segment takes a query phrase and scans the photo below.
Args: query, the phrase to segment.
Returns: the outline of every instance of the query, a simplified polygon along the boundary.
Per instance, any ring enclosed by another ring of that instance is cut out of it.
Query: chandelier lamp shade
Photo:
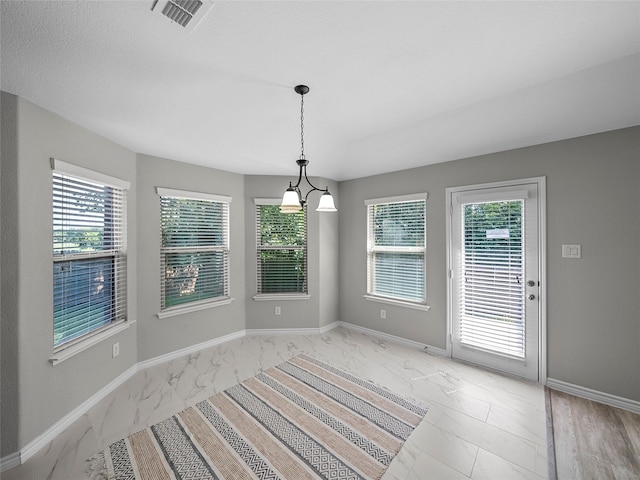
[[[307,201],[309,194],[314,191],[323,192],[320,198],[319,204],[316,211],[323,212],[333,212],[337,211],[333,198],[327,187],[325,189],[321,189],[313,185],[308,179],[306,169],[309,162],[305,157],[304,150],[304,95],[309,92],[309,87],[305,85],[297,85],[294,90],[301,96],[301,108],[300,112],[301,130],[301,150],[300,157],[296,162],[299,168],[298,180],[294,186],[291,181],[283,196],[280,211],[283,213],[296,213],[302,210]],[[300,188],[303,177],[310,188],[304,196]]]

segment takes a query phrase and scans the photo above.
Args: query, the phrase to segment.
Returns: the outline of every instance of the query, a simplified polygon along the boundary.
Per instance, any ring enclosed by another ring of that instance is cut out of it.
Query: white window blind
[[[523,260],[524,256],[523,227],[523,200],[495,202],[469,203],[461,205],[463,226],[460,286],[461,300],[460,339],[463,344],[509,356],[525,358],[525,344]]]
[[[397,201],[386,199],[367,201],[368,236],[367,249],[368,260],[367,279],[367,291],[369,295],[421,304],[426,304],[425,273],[426,235],[426,193],[419,198],[404,199],[400,197]]]
[[[281,213],[278,204],[256,204],[257,283],[257,294],[307,293],[307,234],[306,207],[296,213]]]
[[[127,309],[126,196],[127,182],[116,179],[52,159],[53,177],[53,276],[54,325],[53,340],[54,350],[60,350],[91,334],[103,330],[115,322],[126,319]]]
[[[157,188],[160,197],[162,242],[161,247],[161,310],[197,303],[207,303],[229,299],[229,208],[230,198],[226,197]]]

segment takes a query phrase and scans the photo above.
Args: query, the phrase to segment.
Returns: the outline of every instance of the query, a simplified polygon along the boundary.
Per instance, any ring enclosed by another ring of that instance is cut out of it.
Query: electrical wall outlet
[[[119,342],[117,342],[113,344],[112,349],[112,357],[114,358],[118,356],[119,354]]]
[[[380,311],[380,318],[385,319],[386,319],[386,310],[382,309]]]
[[[276,306],[274,311],[275,315],[281,315],[281,308],[280,306]]]

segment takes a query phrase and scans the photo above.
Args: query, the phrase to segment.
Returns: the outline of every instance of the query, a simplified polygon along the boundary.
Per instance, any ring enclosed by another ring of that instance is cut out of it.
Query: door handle
[[[537,297],[533,294],[529,294],[528,297],[529,300],[533,300]]]
[[[535,286],[535,281],[531,280],[529,280],[528,282],[527,280],[527,284],[530,288],[531,287]]]

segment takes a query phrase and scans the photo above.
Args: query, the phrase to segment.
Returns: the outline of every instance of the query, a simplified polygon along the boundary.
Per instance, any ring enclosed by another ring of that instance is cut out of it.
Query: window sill
[[[430,308],[430,306],[426,304],[416,303],[388,298],[376,296],[366,294],[363,296],[365,300],[388,304],[395,305],[418,310],[424,311],[428,311]]]
[[[258,294],[252,297],[254,301],[278,301],[283,300],[281,301],[298,300],[308,300],[312,297],[308,294],[304,294]]]
[[[157,313],[156,316],[160,319],[162,319],[206,309],[230,304],[234,299],[230,297],[226,297],[219,300],[212,301],[208,300],[193,303],[169,308]]]
[[[110,337],[118,333],[127,329],[135,323],[135,319],[134,321],[121,321],[112,325],[101,331],[67,347],[63,348],[53,354],[54,355],[48,359],[52,364],[54,366],[97,344]]]

